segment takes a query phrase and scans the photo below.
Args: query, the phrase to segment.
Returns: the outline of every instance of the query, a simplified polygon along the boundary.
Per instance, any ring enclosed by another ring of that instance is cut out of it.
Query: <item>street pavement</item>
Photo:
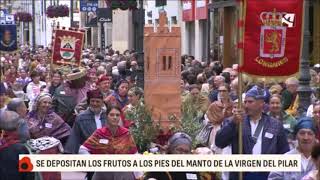
[[[62,172],[61,174],[62,180],[84,180],[86,175],[86,173],[78,172]]]

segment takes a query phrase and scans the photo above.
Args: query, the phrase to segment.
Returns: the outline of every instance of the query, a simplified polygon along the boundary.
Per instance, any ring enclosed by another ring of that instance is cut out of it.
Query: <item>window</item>
[[[172,24],[177,24],[177,17],[176,16],[172,16],[171,19]]]
[[[172,68],[172,56],[169,56],[167,61],[167,56],[163,56],[162,59],[162,70],[164,71],[173,69]]]
[[[168,69],[169,70],[171,70],[172,66],[172,56],[169,56]]]
[[[157,53],[156,72],[156,76],[169,77],[177,77],[181,75],[178,72],[178,68],[175,68],[178,66],[177,57],[177,53],[178,53],[177,49],[171,48],[163,48],[165,49],[160,48],[162,49],[157,49]],[[148,62],[148,59],[147,60]]]
[[[163,56],[162,59],[162,70],[165,71],[166,69],[166,56]]]

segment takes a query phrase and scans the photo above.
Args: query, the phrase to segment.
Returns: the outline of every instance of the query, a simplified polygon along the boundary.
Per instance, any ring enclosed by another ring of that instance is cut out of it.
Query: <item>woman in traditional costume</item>
[[[31,138],[35,139],[40,138],[46,136],[53,137],[61,141],[62,145],[64,143],[70,134],[71,129],[67,123],[65,123],[63,119],[52,110],[51,109],[52,99],[50,94],[46,93],[42,94],[40,94],[35,100],[32,110],[27,116],[27,121]]]
[[[129,83],[128,81],[123,79],[124,80],[121,80],[117,83],[115,92],[114,92],[109,96],[105,99],[105,103],[106,102],[110,103],[115,106],[119,106],[121,109],[123,108],[129,103],[128,98]]]
[[[96,130],[84,143],[80,148],[79,153],[82,154],[136,154],[138,151],[135,143],[133,138],[128,129],[120,126],[119,125],[121,110],[118,106],[112,106],[107,108],[107,121],[106,126]],[[93,176],[93,180],[110,179],[122,179],[131,180],[129,179],[135,180],[135,173],[131,172],[104,172],[102,173],[97,173]]]

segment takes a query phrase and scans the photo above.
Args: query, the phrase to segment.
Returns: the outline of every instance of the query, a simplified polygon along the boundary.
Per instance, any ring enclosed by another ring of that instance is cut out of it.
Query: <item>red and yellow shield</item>
[[[81,55],[83,44],[84,36],[84,32],[72,30],[57,29],[56,31],[55,29],[55,37],[53,43],[53,47],[52,58],[53,64],[60,65],[67,65],[65,64],[76,66],[80,66]]]

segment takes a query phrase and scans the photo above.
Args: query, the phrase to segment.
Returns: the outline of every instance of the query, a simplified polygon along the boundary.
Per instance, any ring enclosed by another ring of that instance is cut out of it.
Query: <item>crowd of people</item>
[[[45,154],[133,154],[144,153],[137,145],[131,130],[136,127],[137,119],[132,119],[129,113],[135,113],[135,109],[144,105],[143,90],[136,85],[138,65],[137,61],[138,55],[134,50],[127,50],[122,53],[109,48],[102,54],[94,48],[83,49],[81,67],[66,67],[54,68],[50,67],[51,55],[50,49],[41,47],[32,50],[28,45],[22,45],[16,54],[1,54],[0,113],[0,168],[1,180],[20,179],[32,180],[38,178],[60,180],[62,175],[58,172],[42,173],[18,173],[18,154],[40,153]],[[172,132],[164,144],[151,143],[156,147],[150,147],[150,151],[163,154],[237,154],[239,149],[238,134],[238,123],[243,122],[243,154],[301,154],[301,172],[246,172],[242,175],[247,180],[316,179],[320,178],[320,147],[318,143],[320,139],[320,64],[312,66],[310,72],[311,77],[310,86],[312,90],[310,107],[304,110],[299,109],[299,97],[298,92],[299,82],[296,77],[291,77],[283,81],[263,78],[257,80],[244,76],[243,81],[239,82],[238,64],[225,68],[220,61],[214,61],[209,64],[196,60],[193,56],[183,55],[181,59],[181,77],[182,121],[187,117],[192,119],[192,125],[201,127],[191,132],[180,128],[179,132]],[[239,174],[235,172],[225,173],[218,173],[214,172],[103,172],[96,173],[88,172],[86,178],[95,180],[106,179],[155,179],[162,180],[171,179],[182,180],[192,176],[195,179],[238,179]],[[31,144],[30,140],[48,141],[48,137],[59,140],[59,145],[47,147],[43,143],[39,153]],[[238,107],[239,96],[241,96],[243,107]],[[243,92],[239,92],[238,86],[242,82]]]

